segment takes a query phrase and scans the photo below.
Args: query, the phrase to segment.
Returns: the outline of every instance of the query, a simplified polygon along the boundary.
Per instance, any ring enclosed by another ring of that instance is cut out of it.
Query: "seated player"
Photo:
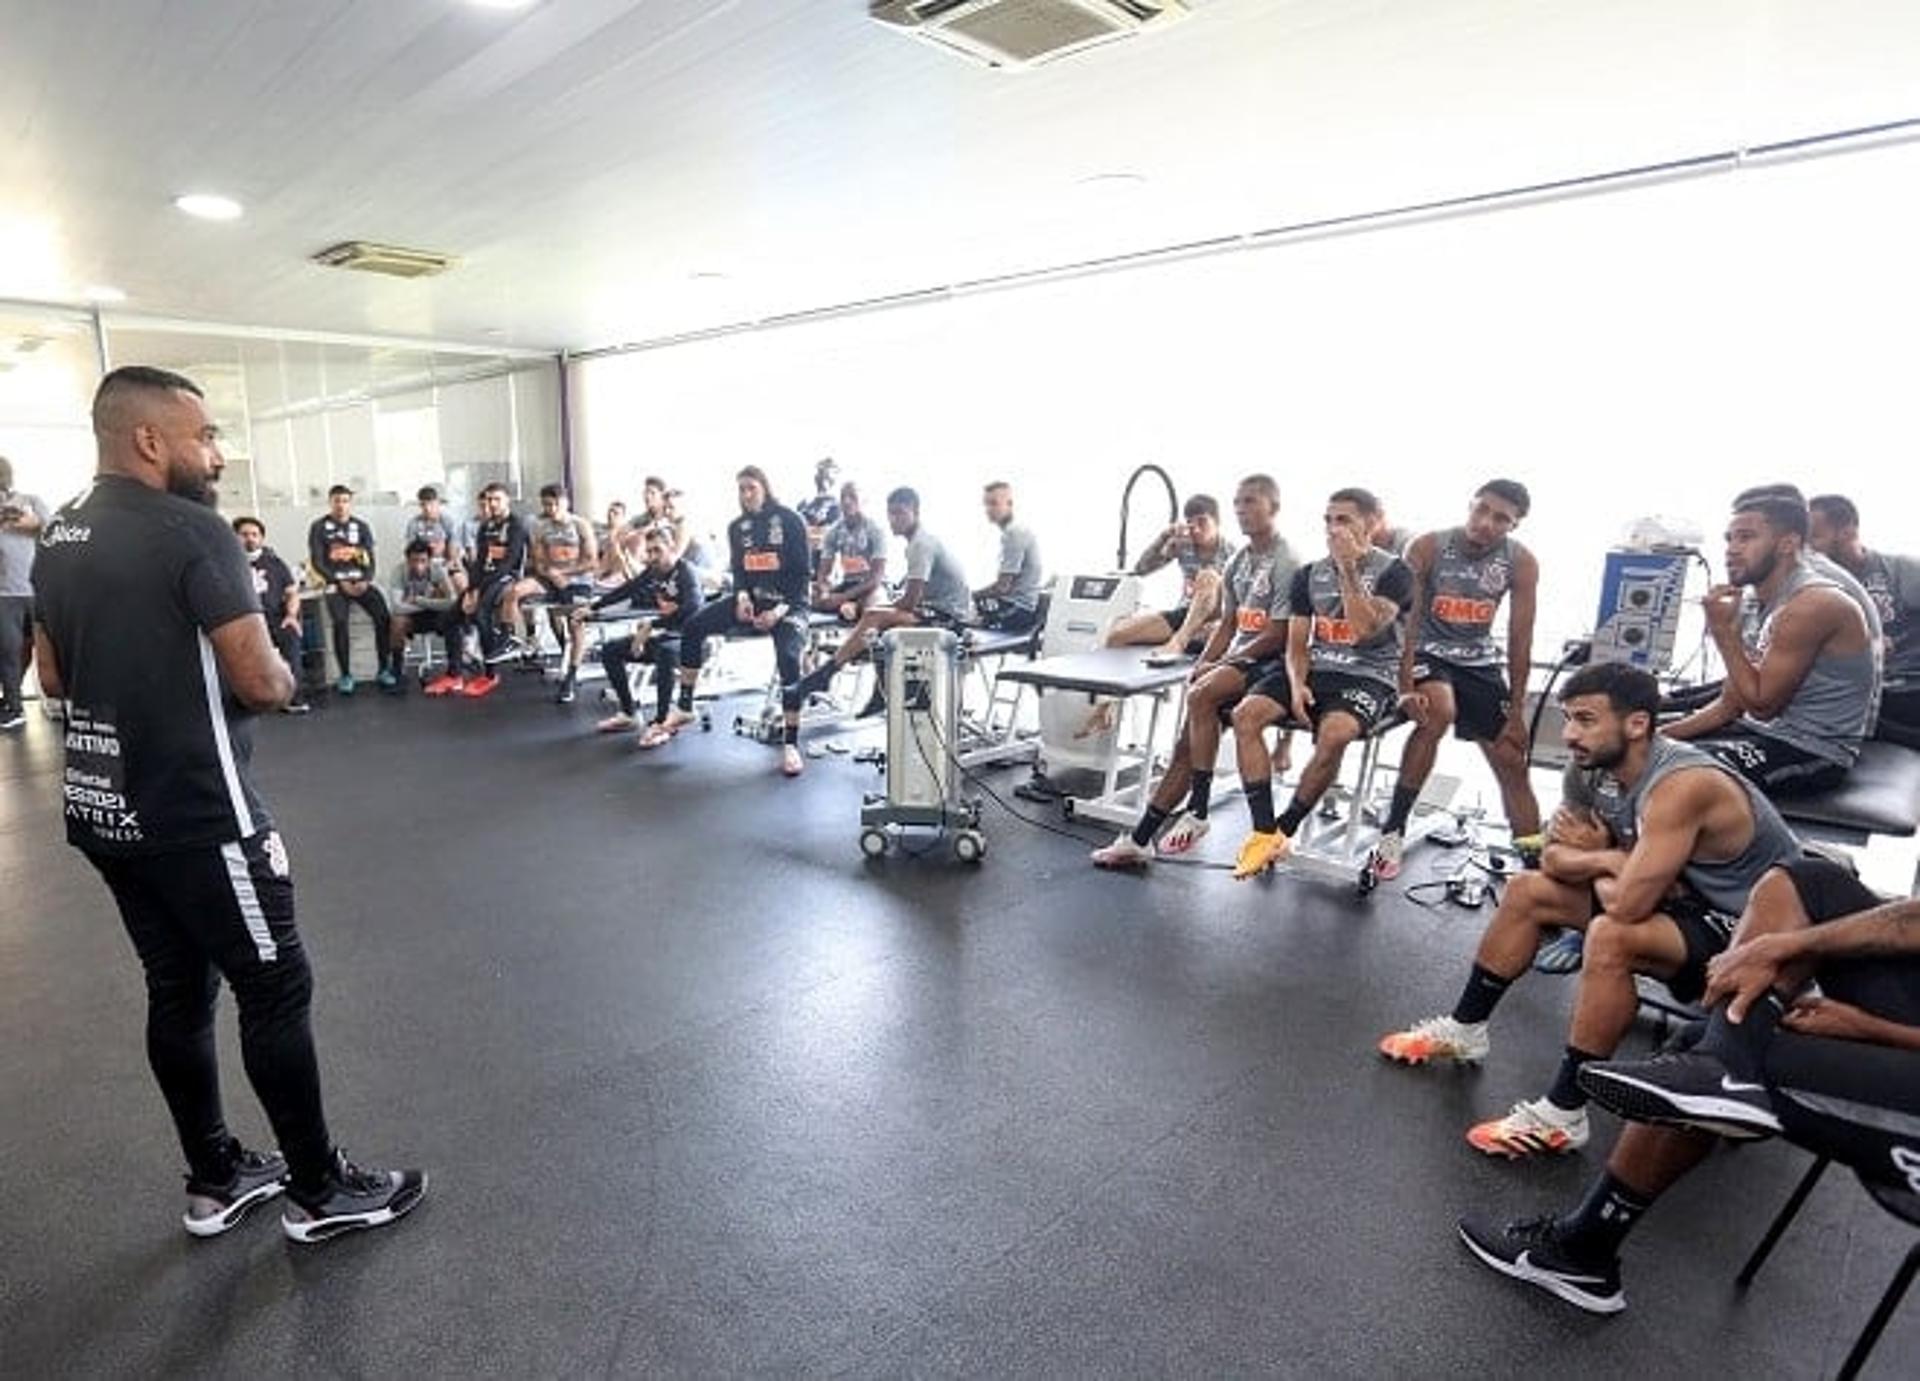
[[[1280,505],[1279,487],[1270,476],[1255,473],[1239,482],[1232,502],[1237,523],[1247,541],[1231,558],[1223,576],[1221,617],[1189,674],[1185,715],[1175,734],[1175,753],[1135,828],[1090,854],[1096,867],[1135,868],[1147,865],[1156,855],[1177,856],[1191,851],[1208,834],[1212,779],[1224,722],[1250,689],[1278,669],[1287,641],[1288,599],[1295,573],[1291,553],[1276,528]]]
[[[1725,948],[1752,889],[1768,869],[1798,859],[1801,847],[1772,805],[1751,782],[1697,747],[1667,739],[1653,729],[1660,691],[1652,675],[1622,662],[1585,665],[1562,685],[1563,739],[1578,766],[1599,770],[1593,819],[1564,810],[1552,821],[1541,870],[1513,876],[1480,942],[1467,981],[1451,1014],[1429,1018],[1381,1040],[1379,1051],[1400,1063],[1477,1062],[1489,1053],[1488,1021],[1501,998],[1529,969],[1546,927],[1565,926],[1586,930],[1586,954],[1568,1040],[1556,1079],[1544,1097],[1519,1103],[1504,1117],[1479,1124],[1466,1133],[1470,1144],[1487,1154],[1512,1158],[1578,1149],[1588,1140],[1587,1096],[1577,1082],[1582,1065],[1609,1057],[1630,1028],[1638,1007],[1635,974],[1659,978],[1681,1001],[1697,1000],[1704,987],[1708,960]]]
[[[842,621],[851,624],[857,621],[884,583],[888,534],[864,512],[858,486],[851,481],[841,485],[837,520],[827,529],[820,546],[814,601],[815,607],[834,611]]]
[[[604,558],[608,550],[627,526],[627,506],[623,501],[615,499],[607,505],[605,523],[595,525],[595,534]]]
[[[1835,582],[1810,570],[1800,557],[1810,521],[1805,505],[1787,497],[1741,497],[1725,531],[1728,584],[1711,588],[1704,601],[1707,626],[1728,672],[1717,700],[1664,729],[1669,738],[1694,742],[1775,795],[1825,790],[1841,781],[1857,756],[1879,696],[1879,652],[1859,608]]]
[[[699,578],[704,597],[711,599],[729,588],[731,577],[729,567],[714,553],[711,539],[700,534],[696,524],[687,514],[682,490],[673,489],[665,491],[663,498],[663,518],[675,535],[676,554],[687,561]]]
[[[557,699],[560,704],[571,703],[575,697],[584,630],[565,617],[572,606],[594,598],[593,576],[599,561],[598,545],[589,522],[570,510],[569,497],[559,484],[547,484],[539,490],[540,514],[530,526],[527,572],[510,586],[503,602],[502,616],[510,629],[521,629],[520,600],[537,597],[544,601],[555,636],[564,649],[564,664]],[[518,651],[531,651],[532,643],[523,641]]]
[[[1850,499],[1835,493],[1811,498],[1809,540],[1813,548],[1859,579],[1876,607],[1883,626],[1885,645],[1878,737],[1912,748],[1920,748],[1920,559],[1866,548],[1860,538],[1858,509]]]
[[[867,608],[833,655],[794,685],[795,704],[804,704],[807,696],[826,690],[839,669],[867,652],[881,633],[896,627],[935,624],[958,629],[969,623],[971,601],[963,571],[942,543],[921,524],[919,498],[914,490],[902,487],[889,494],[887,504],[890,530],[906,542],[906,575],[903,590],[892,604]],[[884,703],[882,685],[876,680],[874,695],[861,715],[877,713]]]
[[[1217,501],[1207,494],[1194,494],[1183,505],[1183,520],[1164,529],[1140,556],[1133,572],[1143,577],[1177,561],[1182,577],[1181,602],[1173,609],[1139,613],[1117,620],[1104,639],[1105,646],[1149,645],[1168,656],[1197,655],[1204,648],[1220,612],[1221,575],[1235,551],[1222,532]]]
[[[1405,620],[1413,595],[1413,577],[1403,561],[1369,541],[1381,515],[1379,500],[1365,489],[1343,488],[1330,495],[1324,514],[1328,556],[1294,572],[1288,596],[1289,629],[1285,663],[1252,683],[1232,714],[1239,769],[1254,828],[1238,852],[1233,876],[1241,881],[1266,870],[1288,853],[1294,832],[1336,780],[1348,744],[1374,730],[1392,711],[1396,695]],[[1276,819],[1273,802],[1273,768],[1264,732],[1287,717],[1314,728],[1314,752],[1286,809]]]
[[[504,485],[495,482],[485,486],[478,497],[482,515],[468,544],[466,583],[458,605],[462,623],[477,625],[483,666],[470,676],[456,667],[424,688],[429,695],[456,693],[475,699],[496,690],[498,679],[489,668],[515,655],[513,635],[502,624],[507,594],[524,571],[529,545],[527,528],[511,510],[510,498]]]
[[[1012,489],[1006,481],[995,481],[984,487],[983,506],[988,520],[1001,530],[997,580],[990,586],[973,592],[972,598],[979,624],[986,628],[1011,632],[1027,631],[1039,625],[1038,602],[1044,575],[1036,537],[1027,526],[1015,522]]]
[[[418,512],[408,519],[403,535],[403,551],[415,541],[427,542],[430,560],[441,563],[451,574],[457,571],[463,558],[455,526],[444,517],[440,492],[435,486],[425,485],[417,491]]]
[[[810,547],[815,559],[815,579],[821,578],[820,566],[824,540],[828,532],[840,519],[841,509],[836,497],[837,462],[831,457],[824,457],[816,463],[813,478],[814,494],[795,507],[807,526]]]
[[[1784,1133],[1804,1148],[1854,1166],[1872,1167],[1920,1192],[1920,900],[1883,903],[1844,868],[1822,857],[1810,856],[1770,873],[1755,886],[1731,948],[1711,960],[1705,997],[1711,1017],[1682,1031],[1668,1052],[1640,1061],[1590,1064],[1580,1078],[1597,1102],[1629,1120],[1602,1171],[1571,1210],[1514,1221],[1475,1215],[1459,1223],[1461,1238],[1482,1263],[1591,1313],[1610,1314],[1625,1309],[1618,1256],[1625,1239],[1655,1202],[1705,1158],[1719,1141]],[[1803,995],[1810,978],[1818,978],[1820,997]]]
[[[405,683],[405,655],[408,642],[414,633],[438,634],[443,638],[446,670],[443,675],[457,675],[460,669],[463,622],[457,608],[459,594],[446,561],[433,558],[431,545],[426,539],[417,537],[406,545],[403,564],[394,575],[392,637],[389,655],[394,678],[394,693],[402,693]]]
[[[600,658],[620,711],[598,722],[596,729],[603,733],[628,731],[635,727],[635,707],[629,670],[635,663],[653,666],[656,713],[639,736],[639,747],[651,749],[666,743],[685,720],[674,721],[672,698],[680,666],[680,629],[701,603],[697,579],[688,563],[673,556],[674,535],[664,521],[644,536],[645,563],[632,579],[596,597],[590,605],[575,605],[571,614],[577,639],[590,614],[624,604],[643,617],[631,636],[611,639],[602,646]]]
[[[798,747],[800,662],[808,641],[806,622],[812,562],[804,523],[793,510],[777,503],[763,470],[748,465],[736,477],[741,514],[728,528],[734,591],[704,605],[683,625],[679,701],[667,727],[674,730],[692,720],[692,698],[709,639],[716,636],[771,635],[783,695],[784,729],[780,770],[790,778],[805,770]]]
[[[377,681],[384,690],[391,686],[391,673],[384,661],[384,650],[389,646],[390,618],[386,602],[373,579],[375,554],[372,527],[352,513],[353,491],[341,483],[329,488],[329,512],[314,521],[309,530],[309,567],[315,579],[328,589],[325,598],[339,678],[335,689],[343,696],[353,695],[357,686],[350,668],[349,605],[358,604],[373,622],[376,647],[381,660]]]
[[[1528,778],[1528,744],[1525,696],[1537,602],[1538,563],[1532,552],[1510,536],[1531,508],[1527,489],[1514,480],[1495,479],[1476,490],[1464,525],[1416,537],[1403,556],[1414,577],[1413,624],[1401,669],[1400,702],[1415,725],[1402,756],[1394,796],[1370,865],[1383,882],[1399,876],[1405,829],[1449,727],[1461,739],[1478,744],[1500,788],[1507,822],[1514,837],[1532,836],[1539,831],[1539,807]],[[1501,603],[1511,594],[1505,651],[1494,639],[1493,625]]]
[[[265,543],[266,529],[259,518],[241,517],[234,519],[231,527],[239,538],[252,572],[252,580],[276,648],[295,678],[293,697],[282,713],[304,715],[312,708],[306,697],[302,652],[302,620],[297,582],[287,564]]]

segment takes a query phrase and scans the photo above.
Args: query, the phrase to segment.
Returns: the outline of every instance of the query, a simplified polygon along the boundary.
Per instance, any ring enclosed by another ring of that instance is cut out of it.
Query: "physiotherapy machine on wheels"
[[[869,796],[861,808],[861,849],[869,858],[881,857],[903,829],[930,829],[951,838],[955,856],[966,862],[979,862],[987,846],[979,824],[979,802],[962,797],[963,772],[956,758],[962,688],[961,645],[953,631],[935,627],[906,627],[884,633],[875,648],[886,688],[887,708],[886,791]]]

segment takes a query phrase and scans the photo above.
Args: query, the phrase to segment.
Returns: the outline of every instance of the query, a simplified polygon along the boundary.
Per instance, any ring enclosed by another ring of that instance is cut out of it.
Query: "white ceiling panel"
[[[1920,114],[1920,6],[1900,0],[1634,0],[1585,5],[1504,0],[1195,0],[1187,22],[1027,73],[994,73],[870,23],[863,0],[547,0],[512,14],[441,0],[0,0],[0,295],[70,302],[92,282],[124,288],[138,312],[266,326],[576,349],[1311,219],[1564,177]],[[442,278],[404,283],[307,265],[315,249],[355,237],[458,254],[462,265]],[[188,221],[168,204],[183,190],[218,190],[246,204],[246,218],[223,226]]]

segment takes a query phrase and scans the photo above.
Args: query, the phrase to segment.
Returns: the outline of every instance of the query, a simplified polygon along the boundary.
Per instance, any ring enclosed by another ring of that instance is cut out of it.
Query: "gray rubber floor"
[[[1146,879],[1095,873],[1079,845],[991,812],[988,861],[859,857],[855,812],[873,769],[827,756],[795,784],[775,777],[772,751],[719,731],[646,755],[587,733],[595,708],[556,709],[521,679],[487,702],[360,699],[261,725],[257,773],[289,840],[319,983],[316,1018],[334,1133],[357,1159],[427,1166],[430,1197],[403,1225],[312,1249],[285,1242],[270,1215],[210,1243],[181,1232],[177,1150],[143,1060],[141,976],[100,882],[60,841],[54,727],[0,743],[0,1367],[6,1375],[728,1375],[741,1373],[1352,1376],[1830,1375],[1913,1236],[1835,1172],[1746,1299],[1731,1287],[1739,1261],[1806,1162],[1790,1147],[1763,1144],[1720,1156],[1660,1205],[1628,1246],[1626,1315],[1597,1321],[1472,1265],[1453,1234],[1460,1212],[1557,1206],[1578,1192],[1615,1132],[1603,1115],[1586,1154],[1549,1164],[1493,1164],[1464,1145],[1465,1126],[1543,1088],[1559,1056],[1569,984],[1535,977],[1506,1001],[1484,1072],[1435,1074],[1387,1067],[1371,1051],[1381,1032],[1450,1005],[1485,913],[1423,909],[1395,894],[1365,902],[1296,879],[1237,886],[1221,871],[1165,866]],[[1873,1375],[1912,1376],[1920,1353],[1920,1297],[1883,1338]],[[244,1136],[265,1137],[223,1018],[231,1119]],[[1217,855],[1244,824],[1228,804]],[[1434,866],[1432,850],[1410,855],[1410,878]]]

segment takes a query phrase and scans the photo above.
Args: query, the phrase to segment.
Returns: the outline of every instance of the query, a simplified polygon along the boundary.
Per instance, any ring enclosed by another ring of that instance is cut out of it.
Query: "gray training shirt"
[[[33,592],[30,580],[38,534],[0,528],[0,597],[30,598]],[[36,516],[43,529],[49,518],[48,510],[40,499],[30,494],[12,492],[0,496],[0,508],[16,508]]]
[[[1872,722],[1879,696],[1879,660],[1877,647],[1870,635],[1861,649],[1853,653],[1824,653],[1815,657],[1789,703],[1772,719],[1743,715],[1741,724],[1833,763],[1851,765]],[[1755,665],[1766,656],[1776,616],[1804,589],[1843,588],[1803,563],[1789,577],[1770,605],[1748,602],[1741,636]]]
[[[925,608],[959,621],[970,620],[972,613],[971,593],[961,568],[937,537],[920,526],[909,540],[906,549],[906,579],[925,582],[920,604]]]
[[[1004,598],[1006,602],[1024,610],[1036,608],[1043,575],[1037,540],[1031,530],[1018,522],[1009,522],[1002,532],[998,574],[1002,576],[1011,575],[1016,577],[1012,590]]]

